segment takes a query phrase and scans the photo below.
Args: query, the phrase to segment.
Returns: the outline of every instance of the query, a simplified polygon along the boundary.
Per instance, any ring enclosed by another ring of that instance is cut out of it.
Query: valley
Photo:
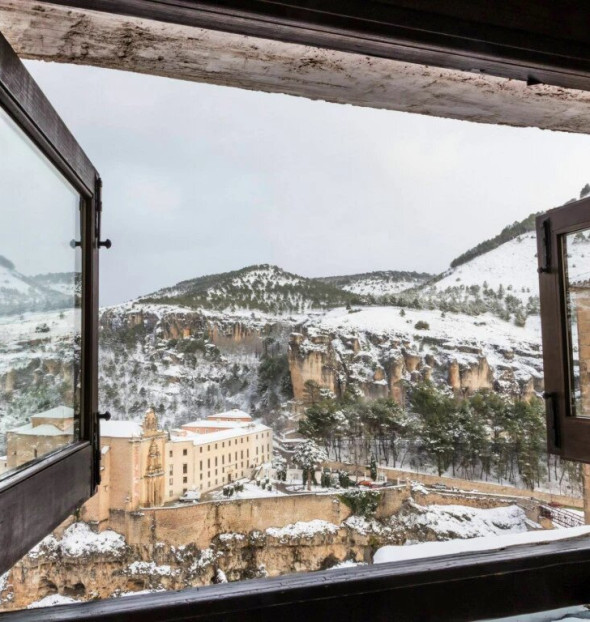
[[[554,502],[581,509],[583,483],[581,467],[546,454],[542,362],[534,221],[532,215],[458,257],[440,275],[392,270],[308,279],[267,263],[186,280],[122,304],[100,309],[99,399],[101,411],[111,411],[114,420],[141,424],[152,410],[163,437],[171,438],[183,425],[237,409],[272,428],[274,452],[263,487],[258,467],[230,492],[221,487],[188,507],[178,500],[156,507],[99,510],[87,504],[0,580],[0,598],[8,609],[52,598],[56,603],[119,596],[142,590],[176,589],[215,582],[370,563],[380,547],[535,531],[556,526],[543,520],[542,504]],[[29,415],[75,402],[79,282],[70,274],[23,276],[3,257],[0,266],[8,306],[0,307],[0,458],[6,465],[6,432],[29,422]],[[570,249],[570,261],[582,264],[590,253],[590,237],[580,235]],[[356,489],[360,480],[376,485],[379,474],[379,490]]]

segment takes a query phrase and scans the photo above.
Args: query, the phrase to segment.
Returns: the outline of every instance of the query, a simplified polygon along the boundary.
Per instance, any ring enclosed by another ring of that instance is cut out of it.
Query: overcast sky
[[[28,61],[27,66],[102,175],[104,186],[103,236],[113,239],[113,248],[101,254],[101,305],[114,304],[199,275],[230,270],[257,263],[272,263],[307,277],[392,269],[440,272],[457,255],[531,212],[551,208],[575,196],[590,177],[590,137],[536,130],[484,125],[355,107],[107,70]]]

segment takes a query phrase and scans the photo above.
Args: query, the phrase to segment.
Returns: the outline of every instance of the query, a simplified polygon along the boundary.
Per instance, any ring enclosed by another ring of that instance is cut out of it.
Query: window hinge
[[[551,436],[552,443],[554,447],[559,448],[561,445],[560,430],[558,417],[557,394],[553,392],[544,392],[543,396],[546,406],[547,417],[549,424],[548,432]]]
[[[538,269],[538,273],[549,273],[551,270],[551,252],[550,239],[551,241],[550,232],[551,234],[550,225],[550,219],[548,218],[542,222],[542,236],[541,240],[543,249],[540,265]]]

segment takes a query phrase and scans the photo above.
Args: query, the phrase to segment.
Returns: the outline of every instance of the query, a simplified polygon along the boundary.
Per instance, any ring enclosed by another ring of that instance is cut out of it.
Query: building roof
[[[192,433],[188,432],[184,435],[175,436],[173,430],[170,441],[175,442],[184,442],[188,441],[192,442],[195,446],[208,444],[212,442],[221,441],[240,437],[249,434],[267,431],[271,431],[271,428],[260,423],[251,423],[229,429],[216,432],[204,433]]]
[[[200,420],[196,420],[188,423],[182,424],[182,428],[190,427],[209,428],[215,429],[224,428],[236,428],[243,427],[249,425],[249,422],[237,421],[211,421],[207,419]]]
[[[100,433],[102,437],[119,438],[138,438],[142,436],[143,432],[141,424],[131,421],[123,421],[119,420],[115,421],[111,420],[110,421],[100,420]]]
[[[62,419],[75,418],[75,413],[73,408],[66,406],[62,405],[42,412],[36,413],[31,417]]]
[[[45,424],[33,426],[31,423],[28,423],[8,431],[14,433],[21,435],[42,436],[71,436],[73,433],[73,425],[68,426],[63,430],[51,424]]]
[[[231,409],[231,410],[219,413],[213,414],[208,416],[207,419],[219,418],[232,419],[248,418],[250,421],[252,418],[249,414],[241,410],[237,409]]]

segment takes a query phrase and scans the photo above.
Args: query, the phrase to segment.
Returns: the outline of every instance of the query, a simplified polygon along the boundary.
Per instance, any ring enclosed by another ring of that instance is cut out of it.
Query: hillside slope
[[[33,277],[28,277],[18,272],[12,263],[0,255],[0,315],[7,315],[60,309],[64,309],[73,306],[74,299],[72,293],[51,287],[52,283],[46,280],[53,275],[44,275],[45,279],[40,281]]]
[[[377,298],[385,295],[396,294],[419,286],[433,277],[433,275],[426,273],[410,271],[374,271],[374,272],[349,275],[326,277],[316,279],[360,296]]]
[[[357,302],[359,297],[317,279],[309,279],[289,273],[275,266],[265,264],[247,267],[233,272],[205,276],[181,282],[172,287],[166,288],[141,298],[140,302],[163,304],[175,304],[194,309],[214,309],[222,311],[253,310],[278,314],[301,313],[314,309],[326,309]]]

